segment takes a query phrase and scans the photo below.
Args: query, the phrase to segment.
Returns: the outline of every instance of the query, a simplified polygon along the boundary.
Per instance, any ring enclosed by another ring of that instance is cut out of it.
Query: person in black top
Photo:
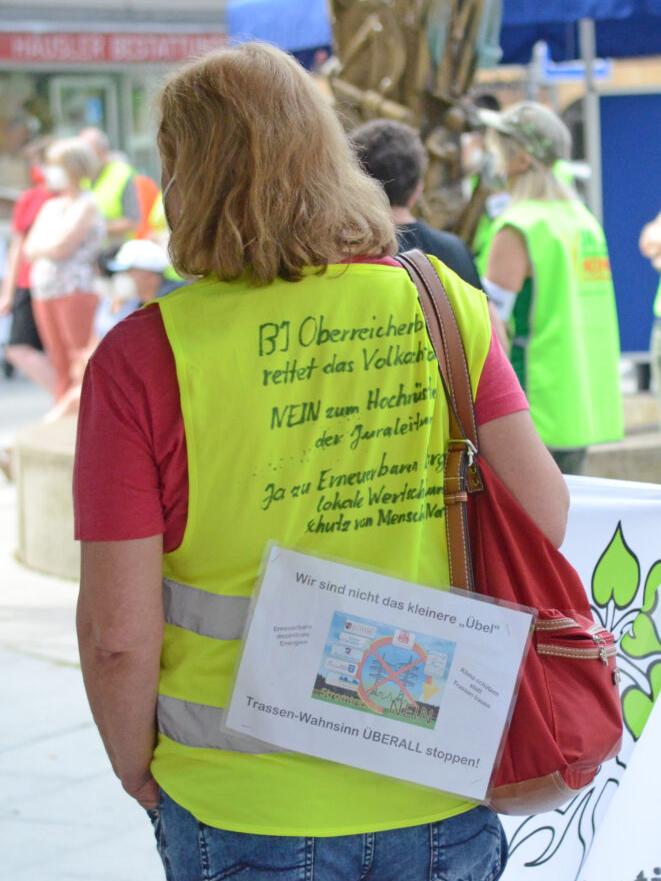
[[[464,242],[455,235],[437,230],[413,216],[412,211],[422,192],[422,182],[427,160],[424,147],[416,131],[407,125],[384,119],[376,119],[363,124],[352,132],[351,139],[365,171],[381,183],[389,200],[393,218],[398,227],[398,240],[402,251],[417,248],[438,258],[471,285],[481,289],[481,282],[470,251]]]

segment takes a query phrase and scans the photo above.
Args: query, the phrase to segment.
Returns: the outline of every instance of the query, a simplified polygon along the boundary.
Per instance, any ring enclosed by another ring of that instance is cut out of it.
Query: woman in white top
[[[71,370],[79,351],[85,347],[90,337],[97,301],[93,288],[96,261],[105,232],[105,223],[91,194],[80,187],[82,180],[93,177],[98,162],[91,148],[78,138],[56,141],[48,151],[44,172],[49,189],[61,193],[42,207],[28,236],[25,247],[26,256],[32,261],[31,282],[34,315],[42,341],[56,373],[55,392],[56,401],[65,395],[72,383]]]

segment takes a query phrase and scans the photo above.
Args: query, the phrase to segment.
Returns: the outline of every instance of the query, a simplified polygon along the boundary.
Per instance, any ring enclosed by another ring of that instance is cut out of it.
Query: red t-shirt
[[[27,235],[44,203],[54,195],[43,186],[35,186],[22,193],[15,205],[12,217],[12,231],[23,236]],[[21,256],[18,269],[16,285],[21,288],[30,288],[30,263]]]
[[[164,551],[173,551],[181,543],[186,525],[188,498],[186,443],[174,359],[158,308],[150,307],[133,313],[108,333],[89,362],[83,384],[74,475],[75,538],[85,541],[129,540],[164,534]],[[528,408],[528,404],[514,372],[497,338],[493,335],[482,373],[475,401],[476,422],[480,425],[497,418]]]

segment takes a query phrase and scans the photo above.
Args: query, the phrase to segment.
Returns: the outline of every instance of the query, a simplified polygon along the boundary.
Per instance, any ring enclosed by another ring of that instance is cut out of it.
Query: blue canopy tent
[[[661,0],[572,0],[548,0],[542,4],[534,0],[505,0],[501,34],[502,64],[527,64],[531,59],[532,47],[540,40],[546,42],[553,60],[560,62],[581,57],[581,50],[577,24],[580,19],[591,19],[595,21],[596,52],[598,56],[610,58],[634,57],[661,54]]]
[[[502,63],[526,64],[530,61],[532,48],[539,39],[548,42],[553,60],[560,61],[581,57],[576,23],[581,19],[596,20],[596,47],[598,55],[611,58],[659,54],[661,35],[661,0],[529,0],[504,0],[503,23],[501,38],[503,53]],[[326,0],[226,0],[226,22],[230,37],[237,39],[259,39],[266,40],[295,53],[331,45],[332,37]]]
[[[332,34],[328,12],[327,0],[228,0],[225,13],[228,35],[234,40],[256,39],[272,43],[292,53],[308,68],[312,65],[315,50],[319,48],[331,48]]]
[[[536,0],[504,0],[501,33],[502,63],[530,63],[534,45],[541,40],[547,44],[550,56],[556,62],[579,58],[585,60],[587,93],[585,104],[585,117],[587,158],[594,172],[587,197],[591,207],[600,220],[602,216],[599,143],[598,99],[591,72],[595,56],[619,58],[661,54],[661,0],[545,0],[544,4]]]

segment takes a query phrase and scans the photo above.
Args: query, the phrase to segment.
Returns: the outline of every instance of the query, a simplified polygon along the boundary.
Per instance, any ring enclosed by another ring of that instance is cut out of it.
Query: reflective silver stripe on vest
[[[164,613],[166,622],[199,635],[222,641],[237,640],[242,638],[251,598],[234,596],[220,596],[165,578],[163,582]],[[165,696],[158,695],[158,729],[170,739],[187,746],[219,749],[244,753],[263,754],[285,751],[254,738],[229,731],[224,727],[225,713],[224,709]]]
[[[207,637],[222,640],[237,640],[242,638],[251,598],[236,596],[220,596],[165,578],[163,582],[165,622]]]
[[[158,696],[158,727],[161,732],[171,739],[186,746],[217,749],[254,754],[281,753],[286,751],[251,737],[232,732],[224,728],[225,713],[224,709],[177,699],[163,695]]]

